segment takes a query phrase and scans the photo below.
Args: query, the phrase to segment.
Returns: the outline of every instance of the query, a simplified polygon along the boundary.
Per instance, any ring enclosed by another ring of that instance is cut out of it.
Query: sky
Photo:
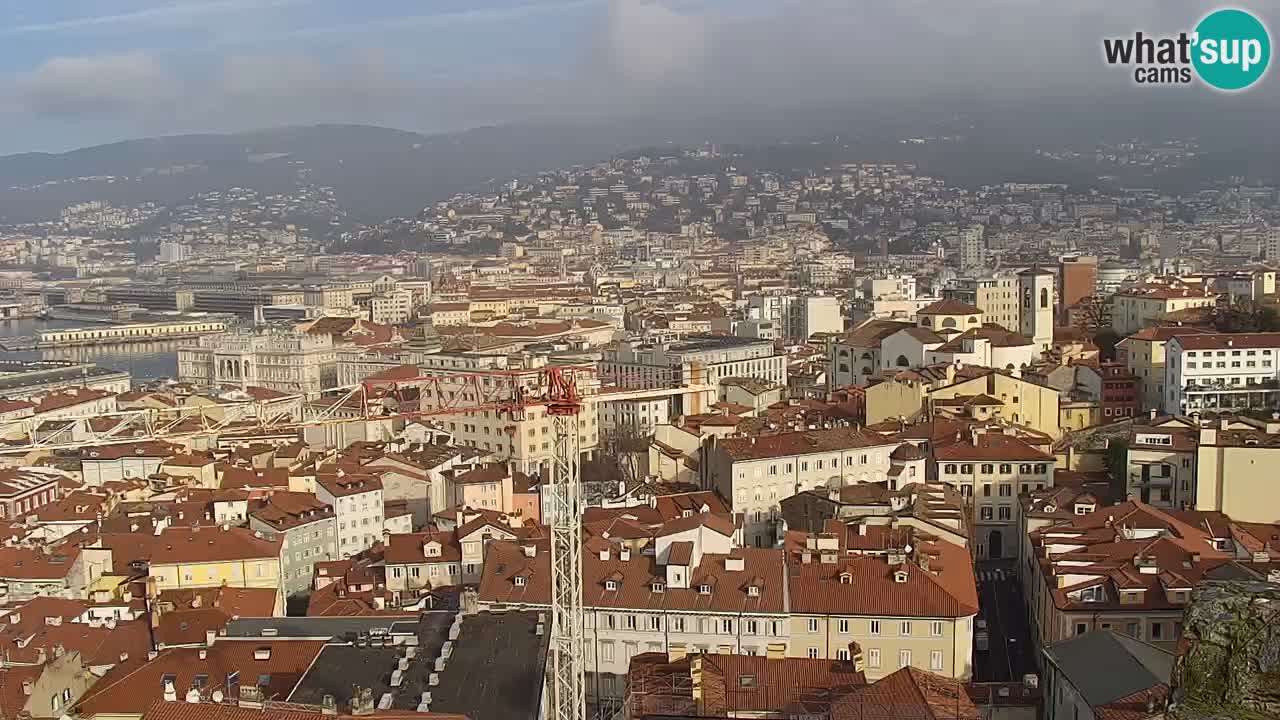
[[[1153,32],[1186,29],[1213,6],[1186,0],[669,0],[8,0],[0,5],[0,152],[57,151],[120,139],[175,133],[227,131],[324,122],[369,123],[429,133],[514,122],[574,119],[601,121],[642,113],[695,113],[722,108],[803,108],[816,103],[852,105],[963,94],[1028,98],[1124,91],[1131,86],[1127,74],[1101,65],[1101,38],[1142,30]],[[1240,2],[1240,6],[1266,10],[1266,2]]]

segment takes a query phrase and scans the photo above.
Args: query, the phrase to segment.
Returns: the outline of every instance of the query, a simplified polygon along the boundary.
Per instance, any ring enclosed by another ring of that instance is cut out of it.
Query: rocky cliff
[[[1174,669],[1172,702],[1169,718],[1181,720],[1256,720],[1280,718],[1280,583],[1232,581],[1207,583],[1196,590],[1184,620],[1182,648]]]

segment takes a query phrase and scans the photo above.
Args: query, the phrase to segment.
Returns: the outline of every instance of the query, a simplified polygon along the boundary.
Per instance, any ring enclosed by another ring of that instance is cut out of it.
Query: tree
[[[1266,332],[1280,331],[1280,314],[1273,305],[1261,305],[1248,298],[1240,298],[1229,302],[1214,310],[1213,323],[1216,330],[1225,333]]]
[[[1093,342],[1099,349],[1100,359],[1103,361],[1114,361],[1116,357],[1116,345],[1121,339],[1118,333],[1110,327],[1099,330],[1093,337]]]
[[[1107,448],[1107,461],[1110,478],[1110,486],[1113,502],[1122,502],[1128,497],[1128,483],[1127,479],[1128,467],[1128,455],[1129,445],[1127,439],[1117,438],[1110,441]]]

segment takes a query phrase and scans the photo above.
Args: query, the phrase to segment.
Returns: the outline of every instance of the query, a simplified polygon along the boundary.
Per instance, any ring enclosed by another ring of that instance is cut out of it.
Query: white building
[[[626,341],[619,343],[616,348],[606,349],[600,364],[601,375],[624,387],[640,389],[672,387],[695,384],[717,385],[721,379],[732,377],[754,377],[785,385],[787,378],[787,356],[776,350],[772,342],[725,336],[694,336],[679,342],[655,344]]]
[[[706,451],[699,470],[704,474],[702,486],[714,488],[730,502],[733,512],[744,514],[744,543],[758,547],[769,547],[779,541],[782,526],[779,502],[800,492],[817,488],[837,488],[857,483],[886,481],[892,466],[890,455],[901,442],[861,428],[833,428],[820,430],[781,433],[767,436],[723,439]]]
[[[233,385],[242,387],[255,386],[312,396],[337,385],[337,359],[332,337],[326,334],[308,334],[289,329],[272,328],[268,330],[237,329],[220,334],[200,337],[193,345],[180,347],[178,351],[178,380],[201,386]]]
[[[384,528],[384,503],[382,483],[377,476],[361,474],[321,474],[316,479],[316,496],[318,500],[334,509],[338,536],[338,556],[344,558],[352,556],[369,548],[382,539]]]
[[[839,333],[843,331],[843,320],[839,298],[824,296],[771,295],[758,294],[748,296],[747,319],[769,322],[776,328],[781,328],[786,339],[796,341],[805,341],[816,333]]]
[[[1277,369],[1277,362],[1280,358],[1280,333],[1246,333],[1242,334],[1203,334],[1174,336],[1166,345],[1164,388],[1164,410],[1169,414],[1185,414],[1193,411],[1238,408],[1274,408],[1280,405],[1280,374]]]
[[[961,269],[966,270],[976,270],[984,267],[986,250],[983,240],[984,227],[980,225],[974,225],[961,231],[959,241],[959,257]]]
[[[406,323],[413,317],[413,293],[408,290],[395,290],[371,298],[370,305],[370,320],[375,323],[392,325]]]
[[[190,259],[192,254],[190,246],[184,243],[175,241],[162,241],[159,246],[158,259],[160,263],[180,263]]]

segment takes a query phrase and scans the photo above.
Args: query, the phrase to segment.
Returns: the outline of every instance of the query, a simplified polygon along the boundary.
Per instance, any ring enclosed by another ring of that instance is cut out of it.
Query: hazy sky
[[[360,122],[432,132],[530,119],[603,118],[641,112],[693,113],[720,106],[776,108],[818,102],[835,105],[960,93],[1036,97],[1125,91],[1130,76],[1101,62],[1102,36],[1187,29],[1214,5],[1186,0],[465,0],[10,0],[0,4],[0,152],[63,149],[136,136],[321,122]],[[1268,2],[1237,2],[1232,5],[1259,8],[1265,21]],[[1280,81],[1271,76],[1257,92],[1275,93]]]

